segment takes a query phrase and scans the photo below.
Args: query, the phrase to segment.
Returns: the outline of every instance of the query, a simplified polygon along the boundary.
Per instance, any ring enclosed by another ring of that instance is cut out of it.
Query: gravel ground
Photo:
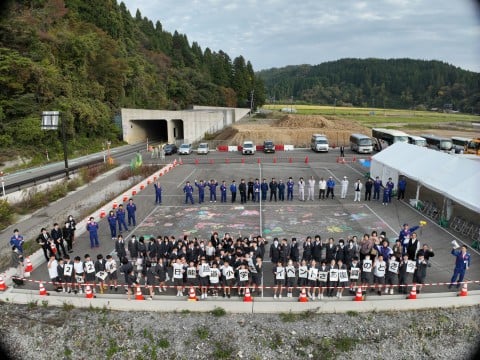
[[[158,358],[181,359],[383,359],[473,359],[480,339],[480,306],[450,309],[437,309],[405,312],[365,313],[350,312],[345,314],[286,313],[275,315],[253,315],[225,314],[222,308],[209,314],[185,312],[171,314],[138,312],[119,312],[96,308],[85,310],[65,306],[61,308],[50,307],[45,303],[22,305],[3,303],[0,329],[2,346],[12,359],[154,359]]]

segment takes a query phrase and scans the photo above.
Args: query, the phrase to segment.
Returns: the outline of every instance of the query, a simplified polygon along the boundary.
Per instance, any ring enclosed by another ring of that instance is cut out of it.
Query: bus
[[[371,138],[365,135],[361,134],[352,134],[350,137],[350,148],[352,151],[356,151],[358,153],[371,153],[373,150],[373,143]]]
[[[426,139],[427,145],[430,148],[443,151],[451,151],[453,147],[452,141],[450,139],[446,138],[439,137],[431,134],[427,135],[422,134],[421,136]]]
[[[419,146],[426,147],[427,145],[425,138],[419,136],[409,135],[408,136],[408,142],[411,144]]]
[[[372,137],[377,140],[375,144],[375,148],[379,151],[388,146],[393,144],[397,142],[403,142],[408,143],[408,134],[401,131],[388,129],[378,128],[372,128]]]
[[[468,144],[472,139],[470,139],[462,137],[452,137],[451,140],[452,140],[453,148],[455,149],[455,153],[461,153],[465,152],[466,149]]]
[[[480,138],[475,138],[477,139],[472,139],[467,145],[467,147],[465,153],[470,154],[480,155]]]

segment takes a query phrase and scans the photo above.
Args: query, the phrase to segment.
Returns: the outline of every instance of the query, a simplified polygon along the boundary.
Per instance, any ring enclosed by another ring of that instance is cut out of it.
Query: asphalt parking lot
[[[271,154],[258,153],[251,156],[243,156],[237,153],[224,153],[212,152],[207,155],[167,156],[166,161],[177,159],[182,164],[160,178],[163,189],[163,203],[156,206],[153,184],[133,198],[137,206],[137,226],[124,234],[127,238],[133,234],[140,236],[174,235],[178,238],[187,235],[191,238],[209,239],[212,232],[229,233],[235,237],[261,234],[271,243],[274,237],[290,239],[295,236],[300,243],[300,249],[306,236],[321,235],[322,239],[333,237],[336,241],[356,235],[360,238],[365,233],[386,231],[388,238],[395,239],[403,223],[408,223],[412,226],[424,219],[428,224],[418,231],[421,244],[426,243],[433,248],[435,255],[431,260],[432,265],[427,272],[427,283],[449,282],[456,259],[450,255],[451,242],[455,235],[435,224],[404,202],[394,199],[388,207],[376,201],[363,202],[363,191],[361,202],[353,202],[353,183],[358,177],[364,182],[368,169],[357,163],[337,163],[338,151],[333,150],[328,153],[314,153],[305,149]],[[286,182],[291,176],[296,184],[301,176],[306,180],[312,175],[317,182],[314,201],[299,201],[296,185],[293,201],[269,201],[258,203],[248,202],[242,205],[238,194],[236,203],[231,204],[229,190],[226,203],[221,203],[217,188],[217,203],[209,203],[208,188],[205,192],[205,203],[198,205],[198,191],[194,191],[195,204],[184,204],[185,196],[182,190],[186,181],[216,179],[219,183],[224,179],[228,186],[234,178],[238,184],[241,178],[247,179],[266,178],[268,183],[273,176]],[[94,259],[98,253],[109,254],[114,250],[107,223],[104,218],[100,223],[100,248],[94,251],[89,248],[88,234],[84,233],[79,236],[72,255],[84,256],[88,252]],[[321,176],[326,179],[330,176],[337,182],[334,199],[318,200],[318,180]],[[470,248],[472,256],[472,267],[467,273],[466,280],[480,280],[479,254]],[[264,272],[264,285],[270,287],[273,283],[267,245],[266,266]],[[48,280],[46,265],[42,264],[32,275],[31,280]],[[340,180],[347,175],[350,184],[346,199],[340,199]],[[446,285],[426,286],[423,292],[439,292],[448,291]],[[38,283],[28,282],[22,288],[38,289]],[[155,162],[158,160],[145,157],[145,162]],[[355,156],[346,150],[347,159]],[[271,290],[267,289],[264,296],[271,296]],[[478,284],[473,284],[470,289],[479,289]],[[170,296],[176,294],[172,288]]]

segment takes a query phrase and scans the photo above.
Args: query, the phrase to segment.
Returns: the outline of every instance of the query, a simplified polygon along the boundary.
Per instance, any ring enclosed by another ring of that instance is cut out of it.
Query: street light
[[[41,126],[42,130],[58,130],[59,126],[60,118],[60,111],[42,111],[42,119]],[[66,178],[69,179],[69,172],[67,152],[67,141],[66,136],[65,121],[61,120],[61,126],[62,138],[64,158]]]

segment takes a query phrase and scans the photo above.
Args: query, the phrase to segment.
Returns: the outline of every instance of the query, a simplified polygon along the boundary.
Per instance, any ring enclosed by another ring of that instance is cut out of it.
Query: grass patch
[[[228,343],[224,343],[220,341],[216,341],[214,344],[214,350],[212,355],[213,359],[232,359],[236,358],[235,350],[232,345]]]
[[[157,342],[157,346],[162,349],[166,349],[170,347],[170,343],[168,339],[166,338],[159,338]]]
[[[62,309],[67,312],[71,311],[76,307],[73,304],[66,301],[65,300],[62,304]]]
[[[195,334],[197,335],[200,340],[206,340],[210,335],[210,333],[207,327],[201,326],[202,327],[197,327],[195,330]]]
[[[109,342],[108,347],[106,350],[106,355],[107,359],[110,359],[121,350],[117,343],[115,339],[109,339]]]
[[[38,301],[36,300],[31,300],[33,301],[29,301],[27,304],[27,306],[29,309],[33,309],[37,308],[38,304]]]
[[[275,332],[272,336],[271,341],[270,339],[269,347],[273,350],[275,350],[279,348],[283,343],[282,337],[280,333]]]
[[[352,317],[358,317],[359,315],[360,314],[356,311],[350,310],[346,312],[346,315]]]
[[[307,310],[299,313],[292,313],[291,311],[287,313],[280,313],[279,316],[282,322],[293,322],[305,320],[311,320],[316,314],[316,312],[311,310]]]
[[[210,312],[213,316],[217,317],[221,317],[226,315],[226,310],[224,308],[220,307],[216,307]]]

